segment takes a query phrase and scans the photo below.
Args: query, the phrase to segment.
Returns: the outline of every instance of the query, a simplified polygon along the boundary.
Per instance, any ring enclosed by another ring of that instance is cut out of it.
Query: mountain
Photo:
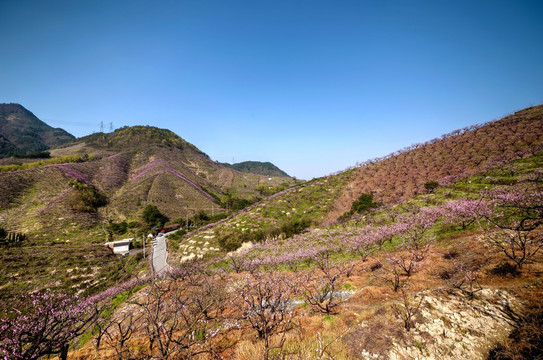
[[[51,150],[51,163],[17,172],[0,173],[0,189],[5,190],[7,196],[0,200],[0,209],[18,204],[21,211],[30,200],[38,205],[20,216],[17,227],[27,228],[23,224],[26,219],[43,219],[39,223],[44,226],[51,221],[51,214],[58,210],[64,214],[64,221],[69,222],[72,216],[81,216],[77,212],[67,211],[69,199],[66,192],[73,192],[68,181],[76,179],[99,190],[107,199],[107,205],[101,210],[115,221],[138,219],[145,204],[157,205],[163,213],[172,219],[195,215],[200,211],[223,211],[221,200],[227,193],[232,197],[250,200],[259,196],[257,189],[260,185],[275,186],[291,179],[284,177],[268,177],[236,171],[211,160],[207,155],[171,131],[148,126],[123,127],[109,134],[100,133],[89,135]],[[29,192],[33,195],[32,199],[23,197]],[[40,209],[47,205],[48,210],[45,214]],[[56,158],[61,163],[53,163]],[[33,221],[33,226],[39,225]]]
[[[18,104],[0,104],[0,157],[15,155],[21,155],[40,152],[70,142],[76,138],[64,130],[59,128],[53,128],[37,118],[34,114]]]
[[[287,173],[283,171],[273,164],[269,162],[249,161],[242,162],[233,164],[221,163],[226,166],[241,172],[251,173],[266,176],[275,176],[290,177]]]
[[[210,270],[219,269],[227,284],[242,278],[244,283],[227,297],[233,304],[227,310],[254,309],[264,302],[281,301],[283,294],[302,303],[288,308],[300,319],[304,332],[290,331],[293,340],[285,340],[284,348],[295,358],[317,353],[344,359],[376,358],[389,359],[433,358],[448,359],[533,359],[542,353],[543,315],[540,304],[543,291],[540,279],[543,263],[541,231],[543,191],[543,105],[519,111],[502,119],[460,129],[424,143],[413,145],[377,159],[372,159],[337,174],[313,180],[264,200],[213,226],[191,233],[178,243],[169,243],[169,263],[185,271],[192,264],[186,260],[203,256],[205,261],[198,264]],[[264,357],[266,344],[252,332],[246,331],[255,341],[235,343],[235,354],[241,358]],[[372,210],[356,214],[361,204],[369,203]],[[324,353],[318,346],[308,347],[310,343],[331,345]],[[498,325],[496,319],[506,320]]]

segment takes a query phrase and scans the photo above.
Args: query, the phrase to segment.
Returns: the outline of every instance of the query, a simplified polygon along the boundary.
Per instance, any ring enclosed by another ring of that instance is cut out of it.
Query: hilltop
[[[289,177],[289,175],[270,162],[248,161],[244,161],[246,162],[234,163],[235,164],[221,163],[226,166],[234,169],[241,172],[245,172],[267,176],[276,176]]]
[[[53,128],[39,119],[31,112],[18,104],[0,104],[0,157],[38,153],[69,142],[76,138],[64,130],[59,128]]]

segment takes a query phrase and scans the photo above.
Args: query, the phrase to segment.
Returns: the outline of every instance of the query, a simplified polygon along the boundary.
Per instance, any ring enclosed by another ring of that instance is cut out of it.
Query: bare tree
[[[335,313],[336,309],[340,304],[341,296],[338,291],[339,286],[338,279],[345,273],[346,269],[344,263],[333,263],[330,258],[330,252],[326,251],[317,254],[314,259],[319,270],[315,277],[308,274],[304,277],[301,286],[303,289],[303,294],[307,302],[319,311],[326,314],[330,314]]]
[[[145,294],[132,301],[142,311],[142,322],[144,326],[144,331],[149,343],[149,352],[151,356],[155,353],[163,359],[174,358],[187,358],[204,353],[217,353],[210,345],[210,339],[214,337],[218,332],[213,323],[208,320],[215,310],[217,303],[215,299],[188,282],[178,279],[167,279],[162,281],[157,281],[149,286]]]
[[[268,359],[270,350],[283,347],[285,339],[285,333],[292,329],[292,321],[295,315],[291,309],[288,291],[292,288],[292,284],[286,277],[272,273],[261,273],[255,272],[244,277],[244,284],[238,289],[241,308],[241,320],[247,321],[253,329],[257,331],[259,339],[263,340],[265,349],[264,359]],[[272,336],[281,334],[278,341],[273,345],[272,340]]]
[[[479,221],[479,225],[484,231],[487,242],[505,254],[510,260],[514,261],[518,269],[522,269],[523,265],[530,262],[543,247],[543,238],[540,226],[543,224],[543,190],[536,185],[519,185],[508,188],[499,188],[489,191],[484,194],[493,205],[493,213],[486,217],[487,223]]]
[[[103,330],[101,337],[103,337],[105,343],[114,350],[120,360],[134,358],[128,343],[135,333],[138,327],[141,316],[141,313],[132,311],[134,309],[127,309],[127,310],[113,316],[107,321],[106,326]]]
[[[424,296],[421,296],[417,302],[416,298],[409,295],[405,288],[401,288],[401,293],[402,295],[400,304],[393,304],[393,310],[396,316],[400,318],[406,331],[410,331],[415,325],[415,318],[418,313],[419,315],[421,305],[422,305],[424,300]]]

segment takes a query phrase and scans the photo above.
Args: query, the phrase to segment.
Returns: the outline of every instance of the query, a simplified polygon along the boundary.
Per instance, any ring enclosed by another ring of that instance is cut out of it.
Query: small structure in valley
[[[125,239],[111,242],[107,242],[105,245],[115,254],[123,255],[128,254],[130,246],[131,243],[133,239],[131,238],[127,238],[129,239]]]

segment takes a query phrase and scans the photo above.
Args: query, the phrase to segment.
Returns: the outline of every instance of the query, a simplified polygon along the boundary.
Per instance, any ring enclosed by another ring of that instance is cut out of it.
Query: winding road
[[[166,237],[163,233],[159,233],[152,241],[153,249],[152,265],[156,275],[160,276],[168,272],[172,268],[166,263],[167,257],[167,252]]]

